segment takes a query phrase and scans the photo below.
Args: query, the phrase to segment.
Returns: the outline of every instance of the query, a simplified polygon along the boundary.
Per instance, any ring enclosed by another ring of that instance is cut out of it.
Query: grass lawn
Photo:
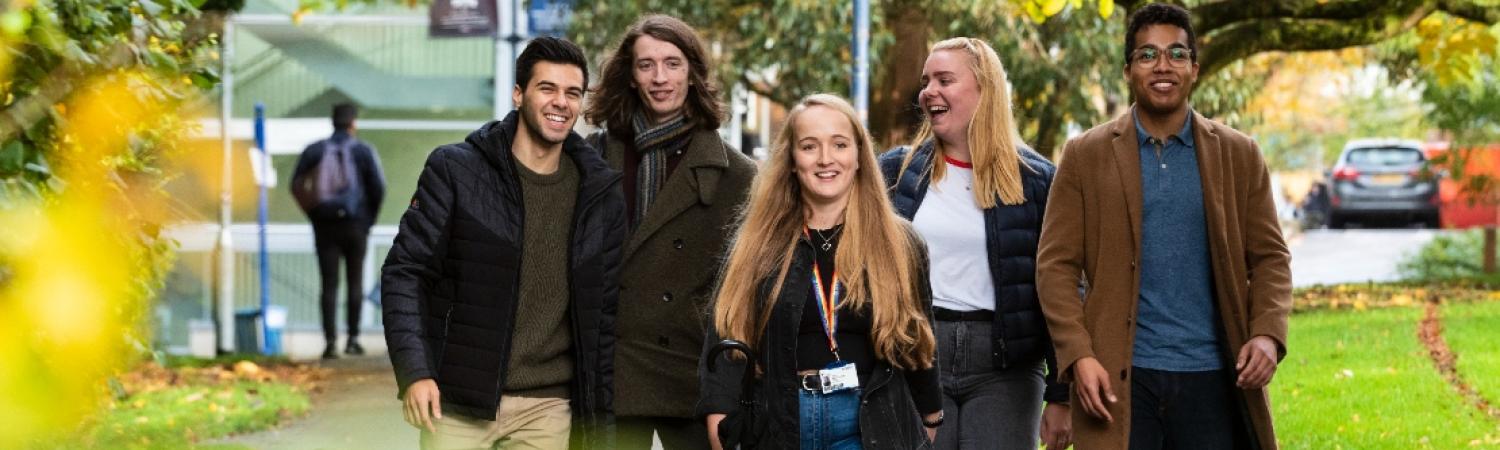
[[[37,442],[35,448],[60,449],[104,448],[143,449],[211,448],[222,450],[241,447],[225,446],[197,446],[196,443],[228,435],[263,430],[306,414],[310,407],[307,389],[322,380],[323,370],[311,366],[288,364],[284,359],[237,356],[207,360],[168,358],[166,367],[146,361],[108,383],[115,396],[106,405],[71,434]]]
[[[1442,309],[1444,336],[1452,351],[1456,353],[1458,371],[1471,386],[1493,405],[1500,404],[1500,302],[1489,302],[1445,304]]]
[[[1415,326],[1423,311],[1418,307],[1397,307],[1360,311],[1342,310],[1302,312],[1290,317],[1289,356],[1281,365],[1270,390],[1279,440],[1286,449],[1374,449],[1481,448],[1500,435],[1500,425],[1463,402],[1437,373],[1416,336]],[[1500,353],[1500,348],[1490,345],[1488,354]],[[1477,358],[1466,354],[1460,359]]]
[[[286,383],[241,381],[217,386],[183,386],[142,393],[115,404],[94,429],[91,442],[105,447],[180,448],[189,447],[194,442],[235,433],[268,428],[289,418],[302,415],[309,407],[308,397]]]

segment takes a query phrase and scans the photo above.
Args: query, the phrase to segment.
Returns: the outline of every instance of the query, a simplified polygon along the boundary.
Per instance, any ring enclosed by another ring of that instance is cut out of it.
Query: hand
[[[706,416],[706,423],[710,445],[712,450],[722,450],[722,444],[720,440],[718,430],[720,422],[726,418],[727,414],[710,414]]]
[[[1241,348],[1237,359],[1236,370],[1238,371],[1237,386],[1242,389],[1260,389],[1266,386],[1271,380],[1277,368],[1277,345],[1273,339],[1264,335],[1254,337]]]
[[[1073,385],[1077,401],[1089,415],[1103,420],[1112,423],[1112,418],[1105,403],[1115,403],[1117,399],[1110,386],[1108,373],[1096,359],[1092,357],[1080,358],[1073,366],[1074,380]]]
[[[425,428],[429,432],[436,432],[432,419],[442,419],[439,390],[434,380],[430,378],[425,378],[412,383],[407,389],[403,400],[405,420],[414,427],[421,429]]]
[[[1067,403],[1048,403],[1044,409],[1041,420],[1040,429],[1040,437],[1042,442],[1048,450],[1058,450],[1065,449],[1071,446],[1072,442],[1071,413]]]

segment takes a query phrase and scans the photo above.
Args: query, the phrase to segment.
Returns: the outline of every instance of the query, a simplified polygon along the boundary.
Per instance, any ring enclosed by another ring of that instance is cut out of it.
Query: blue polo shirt
[[[1208,371],[1222,369],[1225,364],[1219,344],[1211,264],[1202,186],[1192,131],[1191,113],[1180,131],[1161,142],[1150,136],[1135,116],[1143,191],[1139,303],[1132,365],[1151,369],[1184,372]]]

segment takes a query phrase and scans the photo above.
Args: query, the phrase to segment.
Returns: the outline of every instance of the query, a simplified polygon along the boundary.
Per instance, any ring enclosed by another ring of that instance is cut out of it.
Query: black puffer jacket
[[[994,365],[1003,368],[1045,359],[1047,369],[1044,399],[1052,403],[1065,403],[1068,399],[1068,386],[1057,381],[1057,368],[1053,344],[1040,305],[1035,283],[1036,259],[1039,237],[1055,166],[1041,155],[1024,146],[1018,149],[1025,164],[1021,171],[1025,203],[1018,205],[998,205],[983,211],[987,241],[987,252],[991,275],[997,297],[993,331]],[[935,155],[933,143],[929,141],[918,148],[905,173],[901,174],[901,164],[910,149],[901,147],[882,154],[879,161],[894,206],[902,217],[912,220],[926,195],[930,179],[922,173]]]
[[[812,268],[814,253],[811,242],[804,238],[797,245],[781,290],[759,344],[759,363],[763,373],[775,375],[759,379],[752,397],[755,401],[755,429],[762,431],[757,440],[760,449],[794,449],[800,446],[799,380],[796,376],[797,340],[807,299],[811,291],[811,281],[806,275]],[[898,369],[879,359],[867,379],[861,381],[862,396],[859,411],[859,427],[863,449],[925,449],[931,446],[912,395],[915,390],[937,395],[940,389],[935,367],[924,376],[918,372]],[[711,317],[706,321],[709,326],[699,370],[701,392],[697,410],[700,418],[713,414],[741,415],[741,378],[747,362],[743,359],[732,359],[729,352],[718,355],[715,372],[707,372],[706,363],[708,350],[721,340]],[[926,310],[930,309],[930,287],[927,283],[927,261],[924,248],[919,266],[915,267]],[[769,277],[761,283],[757,297],[758,301],[768,301],[775,277]],[[726,418],[724,425],[734,421]]]
[[[444,411],[493,421],[503,389],[519,292],[524,221],[521,189],[510,147],[519,120],[516,112],[501,121],[493,122],[470,134],[465,142],[438,147],[429,157],[382,271],[384,328],[401,396],[413,381],[428,378],[437,380]],[[575,371],[570,393],[574,422],[574,447],[603,448],[609,445],[591,439],[607,438],[612,420],[614,324],[618,293],[618,269],[625,228],[624,200],[618,187],[620,176],[576,134],[569,134],[562,152],[576,164],[581,176],[573,223],[556,231],[572,233],[567,273],[571,294],[568,316],[572,322]]]

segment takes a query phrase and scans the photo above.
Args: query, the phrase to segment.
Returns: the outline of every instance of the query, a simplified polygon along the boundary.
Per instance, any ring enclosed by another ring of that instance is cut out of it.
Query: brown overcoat
[[[1108,404],[1113,424],[1088,416],[1082,407],[1072,407],[1076,447],[1082,449],[1127,449],[1130,425],[1130,373],[1140,281],[1136,266],[1141,251],[1142,189],[1137,135],[1131,111],[1107,123],[1098,126],[1066,142],[1051,190],[1039,244],[1037,270],[1038,292],[1055,344],[1061,376],[1071,382],[1073,364],[1083,357],[1095,357],[1106,370],[1118,403]],[[1278,359],[1284,357],[1288,315],[1291,308],[1290,258],[1275,211],[1268,171],[1256,143],[1246,135],[1193,112],[1192,129],[1201,180],[1216,301],[1226,339],[1223,350],[1234,359],[1248,339],[1262,334],[1277,341]],[[1268,396],[1264,390],[1237,390],[1263,449],[1276,449]],[[1080,300],[1080,279],[1087,281]]]

